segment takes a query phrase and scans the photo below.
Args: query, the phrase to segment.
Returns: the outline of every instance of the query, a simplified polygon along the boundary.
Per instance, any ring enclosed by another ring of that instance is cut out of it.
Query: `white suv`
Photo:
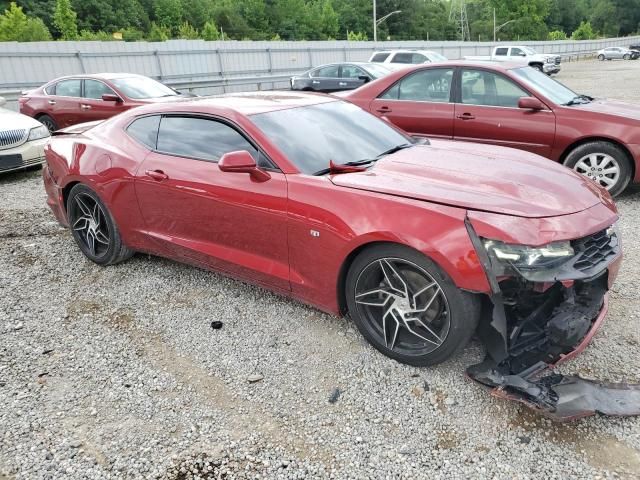
[[[411,65],[427,63],[446,61],[446,57],[434,51],[418,50],[388,50],[375,52],[370,56],[369,62],[382,64],[391,69],[395,70],[406,67]]]
[[[36,120],[27,116],[1,107],[7,102],[0,96],[0,173],[23,169],[31,166],[40,164],[44,162],[44,147],[50,138],[49,129]]]

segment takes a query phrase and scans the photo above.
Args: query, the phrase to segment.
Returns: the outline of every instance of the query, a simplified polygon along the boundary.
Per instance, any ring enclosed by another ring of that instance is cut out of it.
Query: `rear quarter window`
[[[377,62],[381,63],[383,62],[388,58],[390,54],[388,53],[377,53],[371,58],[371,62]]]
[[[156,146],[160,116],[156,115],[152,116],[142,117],[135,120],[127,127],[126,132],[133,138],[148,147],[149,149],[154,150]]]

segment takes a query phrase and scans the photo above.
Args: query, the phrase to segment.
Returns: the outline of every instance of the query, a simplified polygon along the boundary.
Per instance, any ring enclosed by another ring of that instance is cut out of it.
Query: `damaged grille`
[[[609,235],[606,229],[573,242],[574,249],[578,255],[574,265],[575,269],[585,273],[589,273],[601,265],[609,262],[617,253],[618,240],[616,235]]]

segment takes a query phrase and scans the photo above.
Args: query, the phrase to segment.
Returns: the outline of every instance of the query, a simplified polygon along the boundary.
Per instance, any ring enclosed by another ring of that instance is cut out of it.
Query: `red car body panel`
[[[616,101],[597,100],[587,104],[568,106],[554,104],[549,98],[523,84],[511,70],[523,66],[482,62],[452,61],[411,67],[397,71],[354,90],[341,94],[341,97],[380,117],[385,117],[411,134],[507,146],[530,151],[561,163],[575,145],[589,140],[606,139],[621,145],[633,159],[634,181],[640,182],[640,107]],[[539,111],[468,104],[380,99],[381,95],[399,80],[413,72],[444,67],[451,68],[468,68],[491,71],[504,76],[541,101],[547,108]]]
[[[68,225],[63,197],[66,188],[78,182],[85,183],[97,193],[113,215],[126,245],[135,250],[155,254],[223,272],[306,302],[332,314],[341,314],[340,281],[350,258],[362,246],[377,242],[392,242],[407,245],[427,255],[445,271],[459,288],[475,292],[490,293],[489,283],[464,224],[468,218],[481,236],[533,245],[586,236],[617,220],[617,212],[607,193],[563,167],[552,165],[555,175],[549,175],[549,166],[526,152],[489,146],[465,146],[455,142],[434,141],[432,146],[417,147],[394,154],[367,171],[323,176],[303,175],[251,121],[251,113],[336,101],[327,96],[281,93],[270,96],[258,94],[148,106],[111,119],[86,132],[55,136],[46,149],[47,164],[43,174],[49,204],[60,223]],[[245,174],[222,172],[215,163],[199,161],[188,162],[153,152],[128,136],[123,129],[137,116],[152,113],[187,111],[226,119],[255,141],[279,167],[268,181],[260,182]],[[485,173],[503,167],[489,162],[505,156],[513,159],[510,182],[495,183],[486,179]],[[417,179],[417,162],[428,165],[445,156],[452,160],[448,170],[432,171],[434,176]],[[162,170],[170,177],[161,183],[147,176],[148,170]],[[609,271],[612,282],[616,269]]]
[[[36,118],[44,114],[53,118],[59,128],[65,128],[80,123],[104,120],[134,107],[162,101],[172,101],[173,97],[142,99],[133,99],[124,94],[113,82],[113,78],[119,78],[136,75],[120,74],[86,74],[58,78],[25,93],[18,100],[21,113]],[[71,97],[46,94],[45,89],[51,85],[61,81],[76,79],[97,80],[107,85],[122,101],[118,102],[82,97]]]

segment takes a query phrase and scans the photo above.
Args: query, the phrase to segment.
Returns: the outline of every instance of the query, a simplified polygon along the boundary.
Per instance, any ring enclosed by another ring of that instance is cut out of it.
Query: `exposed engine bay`
[[[640,385],[613,384],[584,379],[578,376],[565,376],[549,372],[554,365],[574,355],[586,347],[604,319],[607,309],[608,265],[621,254],[617,231],[610,229],[573,242],[547,249],[548,259],[543,259],[541,268],[532,268],[530,258],[525,262],[517,263],[519,252],[509,246],[492,250],[495,242],[479,240],[472,228],[467,227],[492,285],[493,294],[484,302],[482,319],[477,332],[487,351],[485,361],[467,368],[467,376],[492,389],[492,395],[520,402],[554,420],[567,421],[599,413],[609,415],[640,415]],[[556,254],[563,248],[569,249],[566,255]]]

